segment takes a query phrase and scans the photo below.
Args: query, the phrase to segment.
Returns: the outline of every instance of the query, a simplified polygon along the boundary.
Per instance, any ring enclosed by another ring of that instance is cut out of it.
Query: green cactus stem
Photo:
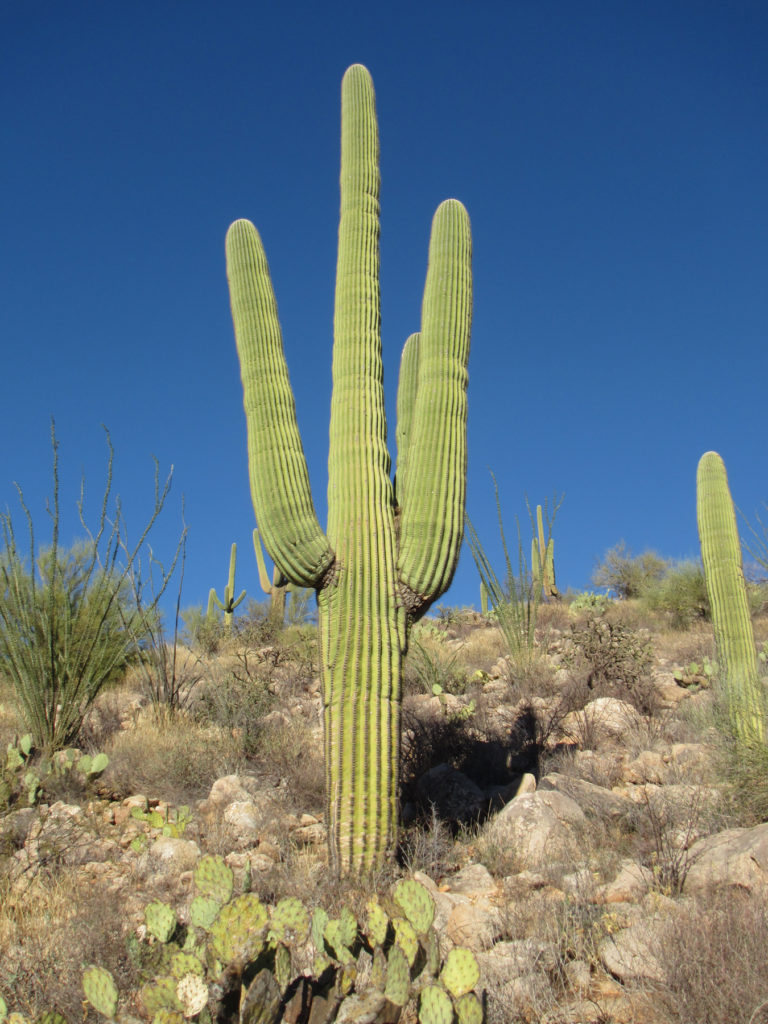
[[[234,542],[231,547],[228,582],[225,588],[223,601],[219,599],[214,588],[210,590],[207,615],[210,619],[216,607],[224,613],[224,626],[231,631],[233,624],[233,615],[234,611],[244,599],[246,594],[245,588],[236,599],[234,599],[235,577],[237,546]]]
[[[734,509],[723,459],[715,452],[707,452],[700,459],[697,472],[697,520],[707,590],[710,601],[717,658],[720,668],[720,684],[723,689],[734,736],[742,743],[750,746],[765,743],[764,701],[758,673],[756,653],[743,569],[741,548]]]
[[[258,567],[261,588],[270,598],[269,621],[282,629],[285,621],[286,597],[287,592],[290,588],[289,582],[276,565],[274,565],[271,582],[268,575],[259,535],[258,528],[253,529],[253,544]]]
[[[537,535],[532,540],[531,563],[533,580],[537,585],[540,581],[544,597],[552,599],[560,599],[560,593],[555,582],[554,559],[554,539],[545,535],[543,514],[541,505],[537,505],[536,514],[536,529]]]
[[[257,230],[249,221],[235,221],[227,235],[228,277],[247,417],[250,478],[255,515],[268,554],[288,582],[317,590],[321,647],[327,815],[332,862],[339,871],[359,871],[379,867],[396,842],[402,663],[409,627],[451,583],[462,539],[466,473],[466,393],[471,314],[471,244],[468,215],[459,201],[449,200],[440,205],[433,220],[420,332],[408,339],[400,366],[397,483],[390,478],[391,461],[387,446],[381,351],[379,281],[379,179],[378,134],[373,86],[368,70],[356,64],[347,70],[342,85],[341,205],[334,324],[333,373],[328,470],[328,523],[323,532],[314,510],[266,258]]]

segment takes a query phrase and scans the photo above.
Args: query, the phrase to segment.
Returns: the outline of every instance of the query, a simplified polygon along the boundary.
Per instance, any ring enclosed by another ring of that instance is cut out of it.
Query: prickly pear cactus
[[[428,890],[411,878],[398,882],[388,897],[370,899],[361,923],[347,906],[333,919],[320,907],[311,912],[299,899],[290,896],[267,908],[252,892],[231,896],[220,905],[208,892],[226,893],[230,880],[221,858],[202,858],[194,877],[197,894],[191,904],[187,925],[179,924],[174,910],[157,900],[145,909],[149,949],[161,949],[156,976],[147,979],[133,1000],[153,1024],[179,1024],[191,1018],[223,1024],[273,1024],[281,1020],[311,1020],[319,1024],[381,1020],[394,1024],[403,1016],[412,1021],[418,1005],[418,1019],[426,1024],[483,1024],[483,1009],[475,991],[480,976],[477,962],[470,950],[454,948],[441,964],[438,937],[434,927],[434,904]],[[82,975],[86,998],[101,1015],[113,1019],[117,1011],[118,992],[111,974],[100,967],[90,967]],[[191,912],[196,900],[205,900],[218,909],[214,920],[196,918]],[[314,947],[314,973],[310,978],[294,965],[311,957]],[[53,1019],[45,1024],[63,1024]]]

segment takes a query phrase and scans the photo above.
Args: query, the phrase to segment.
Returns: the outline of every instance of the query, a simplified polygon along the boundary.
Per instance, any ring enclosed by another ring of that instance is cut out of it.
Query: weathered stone
[[[564,794],[553,790],[539,791],[521,796],[512,801],[485,825],[485,829],[492,840],[501,843],[516,855],[521,870],[555,862],[581,861],[580,837],[586,825],[585,815],[576,802]]]
[[[768,894],[768,822],[751,828],[732,829],[699,840],[691,846],[688,852],[690,865],[685,881],[683,890],[686,894],[707,893],[714,887],[735,887],[757,894]]]
[[[553,790],[564,794],[577,803],[586,815],[595,819],[617,821],[627,817],[634,813],[634,805],[627,799],[615,794],[610,790],[579,778],[553,772],[543,777],[539,783],[539,792]]]

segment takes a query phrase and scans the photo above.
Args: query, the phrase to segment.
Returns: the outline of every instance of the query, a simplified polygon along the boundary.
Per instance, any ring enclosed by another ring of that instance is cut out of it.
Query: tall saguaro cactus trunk
[[[707,452],[700,458],[697,473],[697,518],[706,583],[711,606],[716,650],[720,669],[720,678],[728,708],[733,734],[741,742],[748,745],[765,743],[764,709],[742,563],[742,557],[735,514],[723,459],[715,452]]]
[[[365,68],[356,64],[347,70],[342,85],[341,205],[334,323],[333,386],[330,429],[327,532],[321,529],[313,507],[266,260],[257,231],[247,220],[233,223],[227,239],[228,273],[248,425],[250,478],[255,514],[267,551],[289,582],[317,589],[322,662],[327,813],[331,856],[339,871],[359,871],[377,867],[394,847],[397,827],[397,787],[400,747],[401,668],[410,626],[451,583],[462,538],[466,470],[466,391],[471,315],[471,244],[468,218],[462,205],[451,199],[440,205],[433,221],[420,333],[409,338],[403,353],[398,399],[398,458],[395,494],[387,445],[381,350],[379,283],[379,183],[378,136],[372,79]]]

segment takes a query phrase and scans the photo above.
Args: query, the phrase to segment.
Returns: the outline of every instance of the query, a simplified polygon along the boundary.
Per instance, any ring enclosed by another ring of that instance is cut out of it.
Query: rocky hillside
[[[656,1022],[754,1024],[768,1021],[768,852],[764,768],[733,761],[719,726],[711,630],[706,622],[678,632],[629,601],[575,613],[563,602],[541,608],[535,651],[511,658],[496,625],[474,613],[444,609],[415,628],[407,661],[403,713],[402,836],[398,862],[382,877],[358,885],[329,877],[325,845],[320,693],[314,628],[305,624],[270,634],[264,623],[252,623],[231,639],[219,637],[181,651],[179,707],[153,706],[144,677],[134,670],[98,698],[78,741],[81,752],[108,755],[107,767],[69,755],[72,765],[48,766],[31,790],[28,775],[40,763],[34,751],[24,749],[9,689],[0,693],[0,741],[10,746],[0,826],[0,992],[8,1011],[34,1019],[53,1009],[69,1021],[101,1018],[83,997],[82,969],[90,964],[108,969],[120,994],[118,1019],[157,1019],[146,985],[157,968],[160,940],[147,915],[148,904],[170,906],[180,927],[188,927],[203,863],[227,865],[235,892],[251,891],[270,908],[289,897],[337,916],[346,907],[361,920],[374,893],[385,902],[397,878],[414,877],[431,895],[443,962],[453,947],[474,951],[487,1022]],[[294,1003],[290,1010],[248,1020],[326,1020]],[[347,1020],[393,1020],[391,1004],[347,1015]],[[768,636],[768,621],[756,619],[756,637]],[[415,1020],[415,1008],[406,1001],[400,1020]]]

